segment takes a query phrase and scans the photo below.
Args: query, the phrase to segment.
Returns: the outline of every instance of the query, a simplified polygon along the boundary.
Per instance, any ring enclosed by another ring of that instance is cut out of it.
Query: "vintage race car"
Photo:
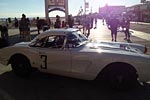
[[[89,80],[100,80],[112,84],[117,87],[129,86],[133,86],[139,79],[145,82],[150,81],[150,55],[146,55],[146,47],[143,45],[131,43],[111,42],[90,42],[78,29],[74,29],[68,28],[70,29],[52,29],[40,34],[34,38],[31,42],[24,42],[18,43],[12,46],[0,49],[0,63],[6,65],[11,64],[12,68],[16,75],[23,76],[27,76],[31,74],[33,68],[43,72],[55,74],[65,76],[82,79]]]

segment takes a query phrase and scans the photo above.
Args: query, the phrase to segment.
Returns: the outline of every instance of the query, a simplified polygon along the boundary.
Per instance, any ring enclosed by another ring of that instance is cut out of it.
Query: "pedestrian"
[[[21,24],[21,19],[19,22],[19,28],[20,38],[24,38],[23,35]]]
[[[30,41],[31,40],[30,33],[30,22],[28,18],[27,19],[25,14],[22,14],[22,17],[19,24],[20,29],[21,33],[23,36],[24,41]]]
[[[103,26],[104,24],[104,18],[103,16],[102,20]]]
[[[130,41],[130,31],[129,33],[130,25],[130,21],[128,17],[127,16],[125,23],[125,36],[124,40]]]
[[[61,28],[61,23],[60,16],[56,15],[56,20],[54,26],[54,28]]]
[[[74,20],[72,16],[73,15],[69,15],[68,18],[68,22],[69,28],[73,28],[74,22]]]
[[[85,23],[86,31],[88,31],[86,35],[87,37],[88,38],[90,34],[91,25],[90,27],[91,23],[90,25],[90,17],[88,15]]]
[[[40,34],[41,24],[39,17],[37,17],[36,23],[38,34]]]
[[[3,25],[5,26],[1,25],[0,24],[1,37],[3,39],[7,41],[8,41],[8,30],[7,26]]]
[[[119,21],[114,15],[110,21],[110,27],[112,40],[113,41],[117,42],[117,30],[119,23]]]
[[[85,15],[84,14],[81,18],[81,23],[83,27],[83,34],[86,35],[86,26],[87,16]]]
[[[50,29],[51,27],[52,22],[50,18],[48,20],[49,22],[48,25]]]
[[[94,19],[95,21],[95,25],[94,29],[98,28],[97,27],[97,16],[96,14]]]
[[[15,28],[18,28],[18,20],[15,16]]]
[[[66,26],[66,25],[65,21],[62,21],[62,28],[65,28]]]
[[[43,32],[48,30],[50,27],[46,20],[44,20],[42,26]]]
[[[123,32],[125,31],[124,29],[125,27],[125,23],[126,25],[125,21],[125,17],[122,17],[120,24]]]
[[[92,30],[93,26],[94,17],[90,12],[89,16],[90,20],[90,26]]]

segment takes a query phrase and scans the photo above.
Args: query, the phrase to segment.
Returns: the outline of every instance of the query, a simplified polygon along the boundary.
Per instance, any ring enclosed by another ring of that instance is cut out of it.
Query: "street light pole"
[[[84,14],[86,14],[86,0],[84,0]]]

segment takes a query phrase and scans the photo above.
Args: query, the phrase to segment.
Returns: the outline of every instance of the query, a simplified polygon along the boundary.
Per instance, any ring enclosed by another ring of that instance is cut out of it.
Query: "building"
[[[106,6],[99,8],[99,14],[104,17],[106,16],[117,15],[121,15],[124,11],[125,13],[126,9],[125,6],[110,6],[106,5]]]
[[[130,7],[128,7],[127,6],[126,11],[129,16],[130,14],[131,20],[135,21],[146,22],[150,22],[150,2],[146,2],[146,3],[134,5]]]

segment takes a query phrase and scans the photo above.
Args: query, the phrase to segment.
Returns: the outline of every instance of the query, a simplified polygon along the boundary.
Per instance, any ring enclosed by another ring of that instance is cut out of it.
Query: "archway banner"
[[[67,22],[68,16],[68,0],[45,0],[45,16],[48,23],[49,23],[49,13],[52,11],[58,10],[64,12],[65,14],[65,18]]]
[[[55,6],[63,6],[64,8],[65,4],[65,0],[47,0],[47,2],[48,6],[52,6],[50,7]]]

